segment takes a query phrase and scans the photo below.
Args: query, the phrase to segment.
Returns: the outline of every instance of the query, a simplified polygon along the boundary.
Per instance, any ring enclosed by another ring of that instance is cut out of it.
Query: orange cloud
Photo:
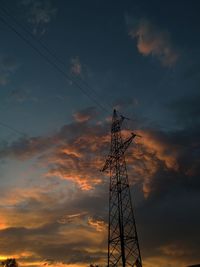
[[[105,126],[92,124],[87,122],[81,123],[76,123],[68,125],[62,128],[60,132],[52,136],[46,138],[30,138],[30,140],[25,140],[25,144],[21,141],[4,151],[4,153],[11,153],[11,155],[19,155],[20,159],[32,156],[36,156],[40,157],[39,164],[47,170],[45,177],[55,177],[72,182],[76,186],[86,191],[94,189],[98,185],[104,183],[108,178],[98,171],[104,166],[105,156],[109,153],[110,143],[110,134],[105,132]],[[130,182],[135,183],[139,182],[143,184],[143,190],[146,197],[151,191],[151,182],[154,176],[161,167],[167,170],[171,170],[175,172],[179,172],[178,153],[178,147],[171,144],[165,135],[147,129],[138,132],[143,138],[134,138],[134,144],[130,146],[126,153],[127,157],[127,162],[129,170]],[[124,140],[131,134],[130,131],[122,131]],[[18,197],[15,194],[14,198]]]
[[[89,190],[93,189],[94,186],[101,183],[101,178],[96,178],[91,176],[93,175],[87,173],[87,171],[82,170],[82,173],[80,169],[76,171],[77,170],[71,169],[73,170],[69,170],[70,167],[74,166],[73,162],[72,164],[68,165],[68,167],[62,166],[61,165],[56,167],[55,169],[51,169],[46,175],[48,177],[55,176],[60,178],[63,179],[71,181],[76,184],[83,190]]]
[[[91,217],[88,217],[88,224],[94,228],[96,229],[96,231],[100,232],[107,231],[107,225],[103,220],[99,220]]]
[[[62,216],[63,212],[62,210],[58,210],[59,205],[65,200],[66,202],[67,196],[62,196],[62,191],[57,192],[50,187],[44,186],[46,187],[38,186],[39,187],[23,188],[12,188],[8,189],[0,195],[0,204],[1,202],[0,211],[1,221],[0,225],[0,229],[6,229],[10,227],[25,227],[29,229],[32,229],[37,227],[41,227],[45,225],[50,223],[54,223]],[[65,193],[68,191],[66,189]]]
[[[106,212],[97,207],[105,206],[103,193],[110,179],[99,172],[105,161],[105,156],[109,153],[110,139],[109,127],[102,124],[91,124],[87,121],[64,126],[59,132],[52,136],[34,139],[24,140],[5,149],[4,153],[11,153],[10,155],[23,160],[28,158],[37,157],[40,165],[34,165],[44,167],[46,177],[41,177],[40,183],[43,179],[49,181],[55,179],[66,186],[63,191],[59,188],[49,185],[27,188],[13,188],[1,193],[0,198],[0,215],[2,219],[0,226],[5,239],[0,240],[0,248],[4,254],[4,248],[9,256],[10,249],[24,251],[28,247],[33,256],[19,256],[20,266],[33,266],[37,267],[44,263],[43,259],[54,253],[60,257],[53,261],[53,266],[80,266],[88,264],[88,259],[95,259],[98,254],[98,265],[106,259],[107,225],[95,215]],[[147,198],[154,189],[152,182],[160,169],[168,172],[179,173],[181,168],[179,160],[179,147],[173,145],[167,134],[147,129],[138,132],[143,138],[135,138],[133,143],[126,152],[128,172],[131,184],[138,183],[142,184],[144,194]],[[181,257],[183,249],[180,253],[177,247],[171,246],[161,246],[157,252],[159,257],[144,257],[144,266],[149,267],[153,266],[160,267],[165,266],[169,257]],[[169,266],[181,266],[187,262],[173,258]],[[122,131],[124,139],[130,136],[130,131]],[[11,234],[15,241],[11,244],[9,238]],[[164,178],[160,175],[159,182]],[[18,236],[22,237],[19,243]],[[62,262],[61,257],[67,260]],[[99,199],[94,198],[100,195]],[[76,263],[72,262],[75,258]]]
[[[137,139],[137,143],[140,144],[145,147],[147,153],[149,153],[156,156],[157,158],[158,159],[164,162],[166,167],[173,170],[178,171],[179,165],[178,167],[177,156],[177,150],[175,146],[168,143],[163,140],[164,141],[159,140],[159,139],[156,135],[149,131],[139,131],[143,138]]]
[[[40,266],[47,266],[62,267],[86,267],[86,264],[80,263],[76,264],[78,263],[74,264],[67,264],[62,262],[48,261],[49,260],[45,261],[42,263],[40,263]],[[89,264],[88,265],[89,267]]]
[[[0,229],[1,230],[6,229],[8,226],[7,222],[7,218],[5,218],[2,216],[1,215]],[[2,213],[2,215],[3,215],[3,214]],[[4,214],[4,216],[5,216],[5,215]]]
[[[58,177],[62,179],[71,181],[77,185],[83,190],[89,190],[93,189],[95,185],[102,183],[103,177],[99,170],[100,170],[104,163],[104,159],[102,154],[102,150],[108,143],[111,138],[107,135],[95,136],[97,135],[88,132],[87,134],[83,134],[75,139],[69,144],[63,144],[56,148],[55,148],[53,153],[48,156],[47,167],[50,166],[48,173],[45,175],[48,177],[54,176]]]
[[[83,212],[79,213],[67,215],[64,215],[56,221],[61,224],[71,223],[75,224],[73,223],[80,223],[83,218],[89,213],[87,212]]]
[[[148,197],[152,190],[151,184],[152,180],[161,167],[167,170],[177,172],[179,171],[178,156],[178,148],[169,142],[164,136],[160,136],[160,133],[157,133],[150,130],[141,130],[136,132],[143,137],[134,139],[134,144],[130,146],[127,152],[126,151],[127,157],[127,163],[129,170],[129,179],[131,183],[143,182],[143,191],[145,196]],[[130,131],[123,131],[123,136],[130,136]]]
[[[161,62],[163,66],[167,66],[170,67],[174,65],[177,61],[179,56],[177,52],[173,47],[171,42],[169,33],[160,29],[153,24],[149,21],[145,19],[141,19],[138,23],[136,27],[135,25],[130,31],[129,34],[133,39],[137,38],[137,47],[139,52],[145,56],[152,55],[157,57]]]

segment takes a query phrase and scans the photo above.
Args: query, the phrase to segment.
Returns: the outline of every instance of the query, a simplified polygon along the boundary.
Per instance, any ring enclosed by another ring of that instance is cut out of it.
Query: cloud
[[[49,155],[48,160],[49,171],[47,176],[56,176],[67,180],[72,181],[79,186],[83,190],[90,190],[97,184],[102,183],[102,177],[99,171],[103,163],[102,153],[108,140],[107,135],[101,136],[96,136],[92,133],[90,134],[83,134],[75,140],[71,139],[70,144],[66,143],[57,148],[53,153]],[[90,131],[90,126],[87,126],[88,132]]]
[[[131,161],[133,168],[132,172],[136,174],[133,175],[137,177],[143,181],[143,190],[146,197],[150,194],[153,194],[154,189],[152,185],[154,179],[160,170],[166,170],[167,173],[172,171],[176,173],[179,169],[178,160],[178,153],[176,149],[171,142],[170,138],[164,133],[158,131],[154,131],[151,129],[147,129],[139,132],[142,137],[137,139],[137,147],[132,147],[132,154],[133,156]]]
[[[46,30],[46,26],[50,23],[55,16],[56,16],[57,10],[56,8],[52,6],[52,2],[49,0],[24,0],[21,2],[23,6],[27,7],[28,11],[27,15],[28,19],[28,22],[33,25],[33,33],[36,34],[42,35],[45,34]]]
[[[0,212],[2,219],[2,223],[0,229],[5,229],[9,227],[26,227],[30,229],[43,226],[49,222],[56,222],[63,216],[64,210],[63,204],[68,198],[63,194],[71,192],[62,184],[63,188],[65,188],[65,193],[61,187],[60,183],[55,184],[48,183],[48,185],[33,187],[19,188],[21,187],[13,188],[1,188],[1,194],[0,198],[1,202],[0,208]],[[41,219],[43,216],[45,213],[45,218]],[[56,190],[53,193],[52,190]],[[60,192],[55,192],[58,190]],[[62,196],[62,199],[59,198]]]
[[[34,158],[38,160],[35,166],[44,168],[44,172],[39,185],[35,187],[13,188],[2,190],[0,197],[1,232],[0,249],[3,255],[17,255],[29,248],[30,258],[20,258],[20,262],[33,262],[32,266],[39,266],[33,263],[52,258],[55,264],[73,264],[79,266],[93,262],[104,264],[107,254],[108,189],[109,177],[99,172],[109,151],[110,139],[110,122],[102,121],[98,125],[95,120],[86,120],[82,122],[76,120],[71,123],[65,125],[57,132],[48,136],[21,139],[1,148],[0,154],[3,158],[27,161]],[[192,260],[198,262],[199,240],[199,227],[200,219],[198,209],[200,186],[199,149],[200,139],[199,126],[191,131],[190,127],[186,127],[181,130],[167,132],[157,128],[145,127],[137,131],[143,137],[135,139],[135,143],[126,151],[127,165],[133,198],[137,200],[134,205],[139,238],[145,266],[164,267],[171,257],[169,266],[187,266]],[[130,131],[126,130],[122,132],[124,139],[130,135]],[[41,181],[46,181],[42,186]],[[21,241],[19,245],[19,235]]]
[[[0,85],[4,86],[8,84],[10,80],[11,75],[15,72],[18,67],[19,67],[16,61],[13,57],[7,56],[0,56]]]
[[[134,21],[127,17],[127,22],[130,29],[129,30],[129,34],[132,39],[136,39],[137,41],[137,46],[138,50],[142,55],[146,56],[150,55],[154,56],[160,61],[162,65],[167,67],[171,67],[175,65],[179,57],[178,53],[172,44],[169,32],[163,30],[148,20],[146,19],[141,19],[137,21]]]
[[[74,113],[73,115],[74,119],[78,122],[85,122],[91,120],[91,119],[96,117],[97,113],[97,111],[95,107],[89,107],[87,108]]]
[[[9,188],[1,191],[5,194],[1,194],[0,199],[1,204],[0,209],[1,222],[5,224],[0,230],[1,239],[0,244],[1,255],[5,255],[17,258],[21,266],[27,266],[27,262],[33,267],[42,265],[46,262],[50,263],[54,262],[54,266],[61,263],[64,265],[73,264],[77,266],[81,266],[95,261],[102,262],[102,258],[105,258],[103,249],[105,245],[107,235],[101,225],[97,228],[99,221],[95,224],[98,213],[104,205],[104,201],[98,197],[95,191],[90,194],[86,194],[74,189],[66,183],[61,183],[58,187],[46,186],[38,186],[34,188]],[[87,222],[92,218],[93,226]],[[101,227],[101,232],[99,232],[99,227]]]
[[[30,95],[30,91],[29,90],[19,89],[13,89],[15,90],[11,90],[9,95],[8,97],[8,101],[14,101],[19,103],[23,103],[29,101],[33,102],[37,102],[38,100],[37,98]]]
[[[2,74],[1,72],[0,77],[0,85],[5,86],[9,81],[9,74],[8,73],[4,73]]]
[[[52,221],[52,218],[48,218],[49,223],[33,227],[23,226],[11,227],[1,230],[0,231],[1,240],[0,241],[0,247],[2,255],[18,255],[20,264],[22,260],[26,262],[31,258],[34,266],[38,266],[34,262],[42,261],[42,259],[51,259],[56,262],[61,262],[64,264],[83,263],[84,262],[89,264],[92,261],[101,259],[103,253],[101,252],[104,245],[106,234],[101,231],[101,233],[87,223],[87,220],[81,220],[75,224],[62,224]],[[19,256],[22,251],[29,251],[29,257]],[[47,211],[43,210],[43,217],[41,213],[41,221],[46,220]],[[23,223],[22,214],[16,214],[21,217]],[[20,237],[20,244],[16,245]],[[56,209],[54,209],[54,213],[56,213]],[[24,224],[28,223],[24,220]],[[34,218],[34,213],[31,214]]]
[[[46,137],[42,137],[22,138],[10,144],[5,145],[1,148],[0,153],[1,158],[9,157],[21,160],[28,160],[32,158],[38,159],[39,164],[47,170],[45,176],[48,177],[55,177],[72,182],[77,186],[83,190],[92,190],[97,184],[103,184],[105,178],[99,171],[103,165],[107,154],[109,150],[110,142],[109,126],[107,122],[100,124],[95,124],[95,122],[89,120],[89,115],[95,113],[92,108],[88,108],[75,114],[76,121],[61,128],[56,134]],[[135,140],[136,144],[130,147],[127,153],[127,160],[131,177],[129,181],[133,184],[138,183],[142,183],[145,196],[147,197],[152,194],[160,193],[169,189],[168,183],[178,184],[185,182],[188,176],[195,178],[199,172],[198,164],[199,163],[197,155],[199,150],[198,146],[199,142],[197,130],[192,132],[188,130],[167,133],[157,129],[147,128],[137,131],[142,137]],[[127,130],[123,132],[124,137],[131,135],[130,131]],[[170,178],[175,176],[176,179]]]
[[[80,76],[82,73],[82,65],[80,61],[79,57],[75,57],[71,59],[71,65],[70,69],[71,73],[75,75],[76,76]]]
[[[154,257],[154,261],[156,264],[156,257],[164,262],[168,259],[170,266],[175,266],[172,262],[177,262],[176,266],[186,266],[199,261],[199,255],[198,251],[200,245],[199,240],[196,234],[199,233],[198,227],[200,219],[195,203],[199,203],[200,199],[198,194],[186,189],[180,188],[176,188],[175,191],[172,184],[171,192],[165,193],[163,197],[157,198],[146,201],[138,212],[137,218],[140,220],[137,220],[138,226],[142,234],[141,238],[143,245],[141,244],[145,252],[146,260]],[[148,224],[144,223],[147,219]],[[165,264],[161,264],[157,266],[162,266]],[[170,262],[169,259],[169,253],[170,255]],[[186,213],[188,217],[186,218]]]
[[[47,138],[41,137],[37,137],[29,138],[23,137],[18,140],[13,142],[11,146],[8,144],[4,144],[3,148],[0,151],[0,157],[4,157],[17,158],[23,160],[28,159],[37,155],[37,156],[47,151],[54,145],[52,144],[56,145],[56,139],[54,139],[54,137]]]
[[[109,135],[106,133],[104,125],[94,125],[87,122],[77,122],[66,125],[58,132],[54,135],[48,137],[44,137],[22,138],[14,142],[10,145],[8,144],[4,145],[0,151],[0,157],[3,158],[5,157],[14,159],[27,160],[34,158],[38,159],[39,164],[48,170],[45,177],[51,177],[55,176],[65,180],[71,181],[84,190],[88,190],[92,189],[94,185],[102,182],[102,176],[99,171],[103,163],[103,157],[102,153],[106,153],[105,149],[109,141]]]
[[[15,69],[16,71],[16,69],[18,65],[16,61],[13,57],[9,56],[3,56],[2,58],[1,56],[0,63],[0,69],[3,71],[8,71],[13,72]]]
[[[64,215],[60,218],[59,218],[57,222],[61,224],[72,223],[80,222],[83,217],[87,217],[85,216],[89,213],[85,212],[82,212],[80,213]]]
[[[92,217],[89,217],[88,220],[88,224],[94,228],[96,229],[96,231],[100,232],[104,232],[102,231],[106,232],[108,225],[101,219],[96,218],[98,219],[96,219]]]

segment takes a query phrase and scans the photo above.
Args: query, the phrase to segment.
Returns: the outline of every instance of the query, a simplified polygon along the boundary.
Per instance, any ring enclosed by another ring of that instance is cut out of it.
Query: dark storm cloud
[[[153,129],[150,130],[152,138],[163,146],[167,144],[165,154],[175,158],[176,168],[167,168],[163,161],[160,161],[156,171],[148,181],[149,194],[147,199],[139,204],[136,211],[143,250],[144,255],[149,259],[158,253],[162,259],[170,257],[171,267],[181,263],[186,266],[190,263],[200,262],[199,253],[200,248],[199,231],[200,216],[198,211],[200,199],[199,195],[200,191],[200,149],[199,112],[199,97],[192,98],[184,98],[173,103],[173,109],[174,119],[182,119],[182,130],[167,133]]]
[[[156,200],[149,199],[142,204],[136,211],[139,230],[141,241],[141,245],[143,249],[143,255],[148,258],[155,256],[158,252],[161,257],[170,257],[169,263],[173,263],[174,260],[178,260],[179,264],[185,262],[185,266],[191,262],[195,263],[199,261],[199,254],[198,252],[200,248],[199,235],[199,228],[200,218],[197,204],[200,200],[199,196],[199,192],[195,194],[186,189],[182,190],[181,189],[164,196]],[[173,183],[172,182],[171,186],[173,192]]]

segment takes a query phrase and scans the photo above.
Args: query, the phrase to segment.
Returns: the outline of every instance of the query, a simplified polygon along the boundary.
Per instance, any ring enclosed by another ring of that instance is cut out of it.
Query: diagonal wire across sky
[[[71,82],[84,94],[100,109],[105,112],[110,114],[110,108],[112,111],[112,107],[109,103],[101,101],[101,102],[97,99],[101,99],[96,90],[89,85],[87,81],[85,81],[82,77],[74,75],[73,73],[68,73],[64,70],[65,64],[62,59],[59,58],[56,54],[56,52],[49,48],[45,43],[40,40],[33,34],[31,32],[27,27],[17,20],[10,10],[3,6],[3,1],[1,1],[0,10],[0,21],[4,24],[20,38],[30,47],[41,57],[63,76],[66,80]],[[0,121],[0,125],[7,128],[12,131],[20,135],[28,135],[5,123],[1,122]],[[36,44],[33,43],[36,42]]]

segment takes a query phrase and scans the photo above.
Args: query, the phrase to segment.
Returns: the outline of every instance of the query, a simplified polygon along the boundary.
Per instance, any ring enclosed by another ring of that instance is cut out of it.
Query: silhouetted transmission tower
[[[102,171],[109,169],[110,173],[110,181],[109,204],[109,218],[108,241],[108,266],[110,267],[123,266],[142,267],[142,263],[138,240],[134,215],[132,205],[129,184],[124,153],[136,135],[133,133],[127,140],[123,141],[121,133],[121,124],[125,118],[118,115],[115,109],[113,113],[111,132],[111,144],[110,153],[108,156]]]

